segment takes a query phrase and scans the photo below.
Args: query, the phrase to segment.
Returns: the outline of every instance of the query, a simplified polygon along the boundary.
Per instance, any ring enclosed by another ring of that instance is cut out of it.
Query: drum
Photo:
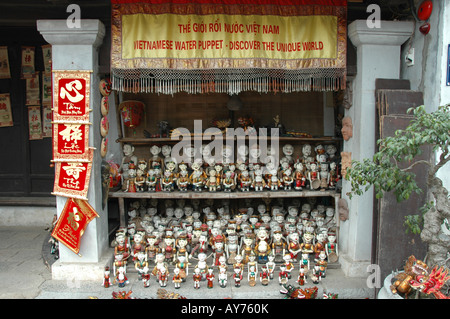
[[[103,96],[101,102],[101,112],[102,116],[107,116],[109,112],[109,105],[108,96]]]
[[[108,138],[104,137],[103,137],[101,142],[101,146],[100,153],[102,158],[104,158],[106,156],[108,149]]]
[[[320,187],[321,181],[319,179],[315,179],[317,180],[312,181],[311,185],[313,189],[317,189]]]
[[[338,256],[335,252],[331,252],[330,254],[329,252],[328,260],[330,263],[334,263],[338,261]]]

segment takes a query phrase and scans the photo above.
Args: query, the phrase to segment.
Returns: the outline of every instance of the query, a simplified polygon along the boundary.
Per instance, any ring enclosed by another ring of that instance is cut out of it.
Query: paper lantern
[[[140,123],[144,113],[144,103],[137,101],[129,100],[131,101],[125,101],[121,103],[120,103],[119,107],[121,111],[121,115],[125,126],[132,128],[139,126]]]
[[[424,23],[421,27],[420,25],[419,30],[422,34],[427,35],[429,32],[431,27],[429,23],[427,22],[428,23]]]
[[[430,0],[426,1],[423,1],[419,7],[418,12],[418,18],[422,21],[428,20],[432,13],[433,6],[432,1],[428,1]]]
[[[243,104],[238,95],[232,95],[229,99],[227,103],[227,108],[231,111],[238,111],[242,109],[243,105]]]

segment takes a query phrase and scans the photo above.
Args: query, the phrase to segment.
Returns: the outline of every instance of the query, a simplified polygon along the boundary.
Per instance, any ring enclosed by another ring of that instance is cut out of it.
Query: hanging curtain
[[[345,88],[347,32],[347,0],[341,0],[169,0],[112,0],[112,28],[111,73],[113,89],[126,92],[152,92],[170,94],[182,91],[193,93],[207,93],[214,92],[236,94],[242,91],[275,92],[326,91]]]

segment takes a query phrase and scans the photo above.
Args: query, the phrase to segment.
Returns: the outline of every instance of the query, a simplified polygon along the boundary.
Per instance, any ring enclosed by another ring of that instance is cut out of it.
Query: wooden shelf
[[[181,138],[177,139],[167,138],[147,138],[139,137],[133,138],[127,137],[129,138],[121,138],[117,139],[117,142],[122,143],[126,143],[136,145],[145,145],[167,143],[173,143],[181,141]],[[319,143],[324,143],[341,142],[343,138],[331,137],[313,137],[309,138],[291,137],[278,137],[280,142],[296,142]],[[197,136],[192,136],[191,139],[192,140],[210,141],[208,139]],[[266,140],[270,140],[272,139],[269,135]],[[234,137],[235,141],[238,138]],[[257,138],[262,138],[261,136]],[[248,137],[245,138],[248,139]]]
[[[228,192],[221,191],[215,192],[210,192],[207,190],[200,192],[188,191],[184,192],[176,190],[171,192],[166,192],[162,191],[158,192],[135,192],[131,193],[127,192],[119,191],[109,193],[109,198],[124,198],[139,199],[144,198],[151,199],[149,198],[164,199],[233,199],[256,198],[288,198],[311,197],[340,197],[340,194],[330,190],[324,191],[311,191],[307,190],[303,191],[263,191],[259,192],[255,191],[244,192],[240,191]]]
[[[207,190],[200,192],[189,191],[183,192],[177,190],[170,192],[165,192],[161,191],[157,192],[132,192],[134,193],[119,191],[109,192],[109,198],[118,198],[119,209],[120,227],[126,227],[126,220],[125,199],[206,199],[235,199],[257,198],[261,199],[268,198],[296,198],[319,197],[332,197],[334,200],[334,206],[337,212],[339,198],[341,195],[333,190],[321,191],[312,191],[308,190],[300,191],[266,191],[258,192],[254,191],[244,192],[239,191],[229,192],[220,191],[218,192],[210,192]]]

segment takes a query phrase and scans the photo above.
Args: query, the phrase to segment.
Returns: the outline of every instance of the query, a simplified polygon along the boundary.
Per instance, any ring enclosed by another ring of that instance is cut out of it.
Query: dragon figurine
[[[127,292],[125,291],[114,292],[112,293],[113,299],[136,299],[133,297],[131,297],[132,292],[131,290]]]
[[[283,284],[282,288],[280,291],[280,293],[285,295],[284,299],[316,299],[318,290],[319,289],[315,286],[311,288],[307,288],[303,289],[297,288],[291,285]]]
[[[450,297],[445,295],[440,291],[445,283],[450,280],[449,271],[443,267],[435,266],[430,272],[428,265],[421,260],[417,260],[414,256],[410,256],[404,266],[404,272],[397,274],[395,278],[395,282],[390,286],[391,290],[394,294],[399,293],[403,294],[406,299],[413,289],[417,290],[428,295],[433,294],[438,299],[450,299]]]
[[[160,288],[157,291],[157,298],[160,299],[185,299],[187,298],[177,293],[167,291],[167,290]]]
[[[237,120],[238,123],[240,127],[242,127],[244,130],[245,132],[250,126],[251,128],[254,124],[253,118],[249,117],[239,117]]]
[[[430,273],[423,274],[421,275],[417,275],[416,278],[411,280],[410,283],[411,287],[420,291],[428,295],[432,294],[438,299],[450,299],[450,296],[446,296],[441,290],[443,286],[450,278],[448,274],[449,270],[442,267],[435,266]]]
[[[418,275],[422,275],[428,272],[428,266],[422,261],[417,259],[412,254],[407,260],[404,267],[404,272],[399,273],[395,277],[395,281],[390,287],[393,294],[400,293],[404,295],[407,300],[409,294],[411,293],[412,289],[410,282]]]
[[[323,294],[323,299],[338,299],[338,294],[332,293],[328,293],[324,291]]]

